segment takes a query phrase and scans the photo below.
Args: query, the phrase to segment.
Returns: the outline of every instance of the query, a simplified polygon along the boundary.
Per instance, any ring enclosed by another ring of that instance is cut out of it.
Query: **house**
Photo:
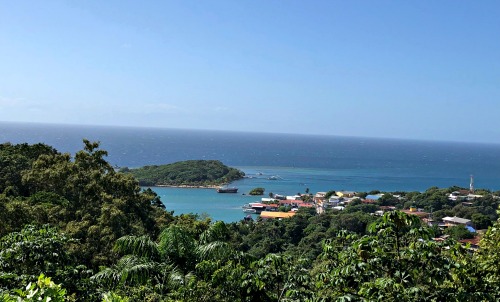
[[[298,206],[300,208],[302,207],[313,208],[315,205],[311,203],[299,203]]]
[[[285,200],[280,200],[279,203],[282,206],[298,207],[299,203],[300,204],[304,202],[301,200],[294,200],[289,199]]]
[[[380,205],[379,210],[375,211],[374,215],[379,216],[383,216],[384,213],[390,211],[395,211],[396,209],[396,207],[394,206],[381,206]]]
[[[389,211],[393,211],[397,209],[396,208],[395,206],[382,206],[378,207],[381,208],[379,209],[385,212]]]
[[[364,200],[365,203],[373,203],[382,197],[382,194],[378,194],[376,195],[367,195]]]
[[[401,212],[403,212],[409,215],[413,215],[417,216],[422,220],[429,217],[429,213],[428,212],[420,211],[416,210],[416,208],[414,209],[401,210]]]
[[[339,191],[335,193],[338,197],[354,197],[356,193],[357,192],[349,191]]]
[[[478,198],[482,198],[484,196],[482,195],[472,194],[468,194],[467,196],[467,200],[470,201],[472,201]]]
[[[325,197],[327,192],[317,192],[314,197],[317,198],[323,198]]]
[[[255,202],[253,203],[249,203],[248,206],[252,209],[253,209],[258,213],[259,213],[266,209],[267,205],[265,204]]]
[[[477,251],[479,248],[481,238],[480,236],[476,236],[473,238],[469,239],[465,239],[459,240],[459,244],[460,243],[464,246],[470,245],[469,248],[472,251]]]
[[[313,201],[317,203],[321,203],[324,202],[325,198],[326,192],[317,192],[313,198]]]
[[[273,194],[275,195],[273,197],[278,200],[286,200],[286,196],[281,195],[277,194]]]
[[[461,190],[459,191],[455,191],[451,193],[448,195],[448,199],[453,201],[462,200],[466,200],[469,193],[469,191],[465,190]]]
[[[268,211],[277,211],[279,207],[279,205],[277,204],[267,204],[267,206],[265,210]]]
[[[344,198],[336,196],[331,196],[328,201],[328,203],[333,204],[334,206],[339,204],[340,202],[344,200]]]
[[[275,212],[263,211],[260,215],[261,218],[266,219],[276,219],[290,218],[294,216],[295,214],[295,212]]]
[[[445,226],[449,227],[450,226],[464,225],[465,226],[471,225],[471,220],[458,217],[454,216],[455,217],[446,217],[442,218],[443,221]]]
[[[278,199],[272,198],[261,198],[261,202],[264,203],[269,203],[274,202]]]

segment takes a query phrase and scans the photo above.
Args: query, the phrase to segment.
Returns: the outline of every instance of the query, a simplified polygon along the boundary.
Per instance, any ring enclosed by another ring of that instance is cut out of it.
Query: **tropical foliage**
[[[252,189],[249,193],[249,195],[263,195],[265,190],[264,188],[259,187]]]
[[[74,156],[63,154],[46,145],[0,145],[0,301],[324,301],[497,301],[500,297],[500,222],[494,209],[498,204],[498,196],[490,192],[466,205],[446,198],[446,194],[457,188],[442,189],[432,188],[424,192],[388,192],[375,204],[363,204],[360,200],[353,201],[342,211],[327,210],[319,216],[314,209],[301,208],[291,219],[247,221],[226,223],[195,215],[174,215],[166,210],[154,191],[141,189],[132,175],[115,171],[105,159],[106,151],[100,149],[98,143],[84,141],[84,149]],[[388,212],[380,217],[373,215],[376,204],[399,208],[410,205],[427,209],[432,208],[443,215],[459,214],[489,228],[483,236],[479,250],[475,252],[455,241],[463,236],[464,228],[451,228],[449,238],[443,241],[434,240],[440,233],[439,229],[427,227],[416,216],[397,211]]]
[[[216,160],[188,160],[165,165],[143,166],[145,167],[134,169],[123,169],[123,171],[130,173],[139,180],[140,185],[145,186],[159,186],[163,185],[172,186],[213,186],[226,184],[232,181],[243,178],[245,174],[241,171],[227,166],[221,162]]]

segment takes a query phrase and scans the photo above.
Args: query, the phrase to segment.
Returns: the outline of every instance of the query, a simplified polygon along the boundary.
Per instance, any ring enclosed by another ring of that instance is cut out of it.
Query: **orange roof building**
[[[260,215],[261,218],[289,218],[295,215],[295,212],[278,212],[263,211]]]

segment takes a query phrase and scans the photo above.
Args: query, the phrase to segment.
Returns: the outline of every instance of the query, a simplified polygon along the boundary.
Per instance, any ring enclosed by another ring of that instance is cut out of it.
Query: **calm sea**
[[[137,167],[145,165],[164,164],[187,159],[217,159],[228,165],[242,169],[249,177],[232,184],[240,188],[239,194],[217,194],[214,190],[196,189],[155,188],[168,208],[176,213],[205,213],[217,220],[234,221],[242,218],[241,205],[257,199],[240,193],[246,193],[254,187],[265,187],[266,195],[270,192],[289,195],[305,191],[308,187],[311,192],[337,190],[369,191],[375,189],[386,191],[422,191],[432,186],[447,187],[454,185],[468,187],[470,174],[474,175],[476,188],[500,190],[500,144],[461,143],[329,136],[298,135],[167,129],[30,124],[22,123],[0,123],[0,142],[20,143],[24,142],[33,143],[42,142],[50,145],[62,152],[74,153],[82,148],[82,138],[101,142],[101,146],[109,152],[108,160],[114,165],[120,166]]]

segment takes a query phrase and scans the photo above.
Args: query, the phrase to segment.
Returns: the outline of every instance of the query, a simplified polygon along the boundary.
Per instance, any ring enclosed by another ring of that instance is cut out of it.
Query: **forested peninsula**
[[[83,149],[74,155],[62,153],[44,144],[0,144],[0,301],[130,301],[170,302],[178,301],[496,301],[500,299],[500,224],[496,210],[500,202],[499,192],[481,191],[481,196],[470,200],[448,198],[457,188],[440,189],[433,187],[424,192],[400,192],[384,193],[378,200],[363,192],[341,211],[327,208],[320,214],[313,208],[299,208],[293,217],[279,220],[263,219],[226,223],[193,214],[175,215],[167,210],[153,190],[141,188],[132,174],[116,171],[106,160],[107,152],[101,149],[98,143],[84,140]],[[466,217],[476,215],[476,225],[483,225],[479,248],[460,244],[453,234],[445,237],[439,227],[430,227],[413,212],[403,212],[406,206],[439,209],[442,215],[460,214]],[[379,216],[374,213],[376,206],[395,208]],[[333,197],[335,192],[331,191],[323,195]]]
[[[214,187],[224,185],[242,178],[246,175],[242,171],[225,165],[221,162],[217,160],[188,160],[164,165],[158,165],[146,166],[134,169],[122,168],[120,172],[130,173],[139,180],[139,185],[144,186],[165,186],[200,187]]]

